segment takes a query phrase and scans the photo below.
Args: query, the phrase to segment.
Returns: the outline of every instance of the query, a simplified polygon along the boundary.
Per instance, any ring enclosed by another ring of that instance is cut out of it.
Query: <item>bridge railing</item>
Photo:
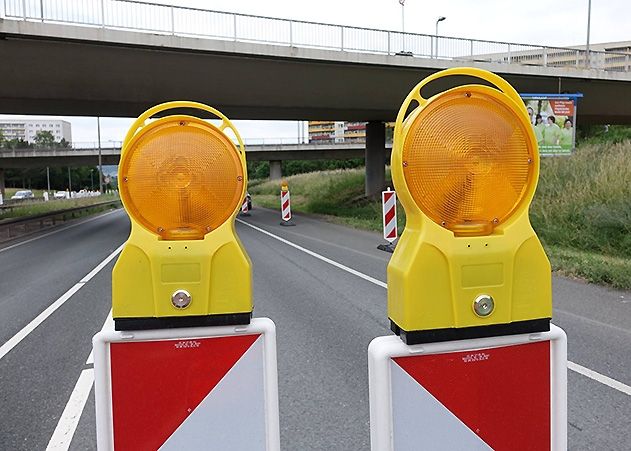
[[[430,58],[468,62],[486,62],[529,65],[549,67],[588,68],[609,71],[630,72],[630,54],[605,51],[587,51],[579,48],[553,47],[402,32],[275,18],[127,0],[2,0],[5,18],[29,21],[60,23],[172,35],[200,37],[234,41],[263,43],[299,47]]]
[[[334,142],[334,137],[309,141],[308,138],[288,137],[265,137],[261,138],[246,138],[243,140],[246,147],[285,146],[316,146],[329,147],[333,145],[338,145],[342,146],[351,144],[365,145],[365,139],[355,139],[357,140],[346,139],[341,142]],[[32,144],[32,147],[22,148],[0,147],[0,157],[18,157],[26,155],[32,155],[38,152],[56,152],[60,154],[64,154],[68,151],[77,151],[78,155],[81,151],[97,152],[98,148],[98,142],[74,142],[68,147],[54,147],[43,145]],[[114,150],[120,150],[123,142],[117,141],[102,141],[101,146],[102,151],[111,153]]]

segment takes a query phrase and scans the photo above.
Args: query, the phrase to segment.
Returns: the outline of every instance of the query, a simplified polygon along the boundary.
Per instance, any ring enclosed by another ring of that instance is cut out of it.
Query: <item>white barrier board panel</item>
[[[549,332],[424,344],[408,346],[396,336],[378,337],[371,342],[368,353],[369,374],[371,447],[373,451],[432,450],[565,450],[567,446],[567,342],[565,332],[552,324]]]
[[[245,450],[279,451],[279,424],[275,329],[274,323],[266,318],[255,318],[249,325],[168,329],[140,331],[102,331],[94,337],[96,422],[98,450]]]

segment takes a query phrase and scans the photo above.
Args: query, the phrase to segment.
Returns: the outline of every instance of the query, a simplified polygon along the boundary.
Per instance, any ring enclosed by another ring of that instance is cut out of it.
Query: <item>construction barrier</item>
[[[241,216],[250,216],[248,204],[248,200],[247,195],[246,197],[243,201],[241,208]]]
[[[539,149],[525,106],[515,89],[498,75],[475,68],[453,68],[432,74],[413,88],[400,107],[395,124],[391,168],[394,187],[406,214],[406,225],[387,267],[388,291],[388,316],[394,336],[375,338],[368,348],[372,450],[379,451],[428,449],[435,450],[565,450],[567,445],[567,347],[565,332],[550,323],[552,312],[551,268],[545,252],[530,223],[528,213],[539,175]],[[456,76],[481,79],[485,84],[462,84],[438,93],[427,99],[422,96],[425,86],[439,79]],[[385,203],[394,201],[394,195],[384,191],[384,239],[394,232],[386,227],[394,215]]]
[[[290,194],[289,189],[287,183],[283,181],[281,185],[281,191],[280,195],[281,205],[281,218],[282,220],[280,224],[284,226],[291,226],[295,225],[292,220],[291,205]]]
[[[234,229],[235,216],[247,205],[247,169],[243,142],[232,122],[218,110],[200,103],[180,101],[158,105],[144,112],[132,125],[123,143],[118,177],[122,203],[132,222],[131,233],[112,271],[112,313],[115,331],[103,331],[93,338],[98,450],[238,450],[279,451],[279,433],[275,327],[271,320],[264,318],[252,319],[252,279],[251,262]],[[216,125],[199,117],[181,114],[164,115],[170,109],[201,110],[216,117],[221,123]]]
[[[386,241],[388,241],[388,244],[379,244],[378,249],[393,253],[395,247],[393,243],[397,238],[398,235],[397,226],[396,197],[396,193],[389,188],[388,190],[382,192],[382,210],[383,232],[383,236]]]
[[[101,332],[94,337],[95,399],[96,405],[97,445],[99,450],[191,450],[276,451],[280,449],[275,329],[273,322],[266,318],[254,318],[249,325],[199,328],[185,328],[139,331],[132,333],[109,330]]]
[[[375,338],[369,346],[370,428],[372,451],[382,451],[425,449],[451,451],[488,450],[565,450],[567,442],[567,344],[565,332],[552,324],[550,332],[435,343],[409,346],[394,336]]]

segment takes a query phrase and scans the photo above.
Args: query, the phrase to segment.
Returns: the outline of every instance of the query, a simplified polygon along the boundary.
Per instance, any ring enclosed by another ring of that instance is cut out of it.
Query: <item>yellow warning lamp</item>
[[[249,323],[252,310],[251,263],[235,232],[234,221],[246,192],[247,176],[244,146],[239,133],[227,117],[215,109],[201,103],[178,101],[158,105],[144,112],[132,125],[123,143],[118,178],[121,199],[131,221],[131,234],[113,270],[112,287],[113,316],[117,330]],[[221,121],[218,127],[195,116],[176,114],[149,121],[155,115],[176,108],[198,109],[210,113]],[[226,135],[230,130],[236,138],[238,146]]]
[[[548,330],[552,312],[550,263],[529,221],[528,209],[536,188],[539,171],[539,157],[537,143],[524,105],[515,89],[502,78],[490,72],[473,68],[454,68],[435,73],[422,81],[411,91],[400,108],[395,126],[392,159],[392,175],[397,194],[406,214],[406,226],[388,266],[388,313],[393,331],[409,344],[542,331]],[[428,99],[422,98],[421,89],[431,81],[454,75],[476,77],[495,87],[474,84],[462,85],[439,93]]]

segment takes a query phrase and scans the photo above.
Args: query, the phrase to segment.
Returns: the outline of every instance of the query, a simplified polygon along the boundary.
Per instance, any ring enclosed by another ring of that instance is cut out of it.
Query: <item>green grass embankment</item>
[[[73,208],[85,206],[118,199],[119,197],[113,194],[106,194],[100,196],[92,197],[69,199],[52,199],[47,202],[27,203],[7,210],[0,209],[0,221],[7,218],[24,217],[30,216]],[[98,213],[103,210],[96,210],[89,213],[85,213],[81,215]]]
[[[363,167],[355,169],[326,171],[295,175],[285,178],[290,186],[292,211],[304,212],[323,216],[330,221],[368,230],[380,231],[382,227],[381,216],[381,202],[364,197],[364,189],[365,171]],[[279,197],[280,185],[277,181],[252,181],[249,186],[249,191],[253,198],[254,204],[270,208],[280,208],[280,201]],[[399,207],[397,211],[399,227],[403,227],[405,220],[403,209]],[[387,168],[386,177],[390,181],[390,172]]]
[[[539,184],[530,212],[532,223],[546,249],[554,270],[566,275],[579,277],[591,282],[605,284],[624,289],[631,289],[631,141],[615,144],[584,144],[571,157],[542,158]],[[364,229],[381,231],[381,202],[364,198],[364,169],[348,169],[295,175],[287,178],[292,196],[292,210],[322,215],[333,221]],[[252,181],[249,189],[255,204],[272,208],[279,208],[279,182]],[[400,232],[405,222],[404,211],[398,206]]]

